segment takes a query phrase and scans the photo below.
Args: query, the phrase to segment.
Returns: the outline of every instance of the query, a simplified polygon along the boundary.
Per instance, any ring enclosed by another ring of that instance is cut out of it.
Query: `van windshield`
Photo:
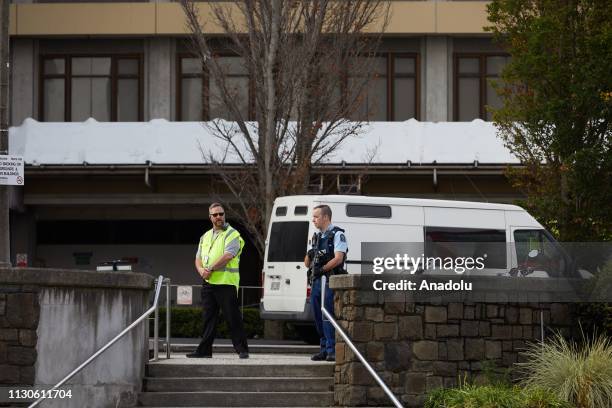
[[[309,225],[308,221],[286,221],[282,222],[273,222],[269,239],[268,257],[267,262],[303,262],[307,250],[307,246]]]

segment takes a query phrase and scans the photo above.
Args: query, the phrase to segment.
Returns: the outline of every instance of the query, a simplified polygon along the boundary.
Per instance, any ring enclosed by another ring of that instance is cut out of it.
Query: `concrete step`
[[[255,365],[239,364],[207,364],[201,361],[205,359],[198,359],[200,364],[171,363],[157,364],[153,363],[146,366],[146,377],[185,377],[189,378],[198,377],[308,377],[333,377],[334,367],[334,363],[304,364],[285,365],[277,364],[259,364]]]
[[[207,391],[211,390],[220,391],[232,391],[239,390],[242,392],[320,392],[333,391],[334,384],[331,376],[325,377],[291,377],[289,382],[286,377],[227,377],[223,378],[213,377],[178,378],[162,378],[148,377],[144,379],[144,391],[151,392]]]
[[[144,392],[139,394],[138,402],[140,406],[161,407],[175,406],[180,407],[290,407],[303,407],[306,402],[308,407],[318,407],[331,406],[333,402],[333,392],[309,392],[305,394],[301,392],[272,392],[268,393],[250,392],[232,392],[208,391],[206,392]]]

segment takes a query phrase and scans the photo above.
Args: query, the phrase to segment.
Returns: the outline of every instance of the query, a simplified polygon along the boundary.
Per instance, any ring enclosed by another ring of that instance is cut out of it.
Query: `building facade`
[[[27,118],[46,123],[86,122],[90,117],[99,122],[140,122],[144,125],[157,118],[172,122],[227,118],[227,114],[214,100],[214,91],[198,61],[192,55],[180,5],[175,2],[96,2],[80,3],[50,1],[14,1],[11,7],[11,122],[14,132],[26,137]],[[202,162],[196,161],[160,165],[154,162],[108,164],[99,162],[44,163],[32,156],[26,164],[26,186],[13,190],[11,209],[13,263],[24,253],[30,266],[94,268],[99,261],[123,258],[132,259],[137,270],[171,276],[176,283],[195,284],[199,279],[192,269],[197,239],[207,227],[207,204],[215,197],[210,186],[215,174]],[[485,33],[487,1],[391,1],[391,18],[376,59],[376,76],[365,100],[371,121],[397,122],[415,119],[421,122],[465,122],[492,119],[486,106],[500,106],[492,84],[510,57]],[[447,161],[443,162],[347,164],[340,158],[316,169],[312,187],[317,193],[347,193],[509,202],[521,197],[504,177],[505,168],[515,162]],[[249,115],[249,79],[235,56],[227,55],[228,72],[244,104],[245,115]],[[242,284],[258,286],[260,261],[252,247],[248,245],[242,262],[248,270]],[[222,34],[216,26],[208,27],[212,34]],[[207,2],[201,2],[202,15],[206,15]],[[107,148],[102,135],[98,148]],[[203,90],[208,90],[209,100],[202,98]]]

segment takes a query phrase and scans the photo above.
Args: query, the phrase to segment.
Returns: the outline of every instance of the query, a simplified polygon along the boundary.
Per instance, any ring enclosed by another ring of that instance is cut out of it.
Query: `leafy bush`
[[[559,400],[555,395],[548,391],[537,388],[533,388],[525,389],[517,386],[501,385],[489,385],[479,386],[468,384],[457,388],[437,389],[430,393],[424,405],[424,408],[570,408],[571,406],[566,402]]]
[[[171,337],[178,337],[194,338],[201,337],[203,332],[202,309],[198,307],[171,307]],[[259,315],[259,310],[254,308],[245,308],[243,311],[243,321],[247,337],[251,338],[255,336],[263,336],[263,322]],[[229,328],[225,319],[220,315],[217,326],[217,337],[226,338],[230,338]],[[166,309],[160,306],[159,313],[159,322],[160,326],[159,333],[160,337],[165,337],[165,331]],[[150,328],[150,337],[154,334],[154,326],[151,321]]]
[[[558,334],[542,345],[538,343],[532,344],[527,348],[525,355],[528,361],[519,365],[524,378],[522,382],[525,386],[543,388],[549,390],[562,400],[567,401],[578,408],[591,408],[612,407],[612,341],[608,338],[603,336],[583,339],[582,344],[568,341]]]

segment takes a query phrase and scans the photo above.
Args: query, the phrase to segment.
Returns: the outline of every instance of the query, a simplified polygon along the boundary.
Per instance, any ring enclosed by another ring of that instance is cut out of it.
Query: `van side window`
[[[296,206],[294,211],[294,215],[306,215],[308,211],[308,207],[306,206]]]
[[[346,215],[349,217],[376,218],[391,218],[392,214],[391,207],[387,205],[375,205],[353,204],[348,204],[346,207]]]
[[[281,222],[273,222],[271,228],[268,246],[268,262],[303,262],[307,250],[308,240],[309,221],[283,221]]]
[[[565,258],[557,242],[543,230],[539,229],[533,229],[531,230],[514,230],[514,237],[518,267],[532,267],[537,270],[543,270],[553,277],[565,275],[566,263]],[[529,252],[533,250],[537,250],[537,256],[533,258],[529,258]]]
[[[275,215],[278,216],[283,216],[287,215],[287,207],[285,206],[280,206],[282,207],[277,207],[276,210]]]
[[[425,255],[428,257],[439,257],[443,258],[448,257],[456,258],[463,257],[469,257],[473,258],[484,257],[484,267],[488,269],[505,269],[507,265],[506,236],[505,230],[501,229],[452,228],[448,227],[425,227]]]

